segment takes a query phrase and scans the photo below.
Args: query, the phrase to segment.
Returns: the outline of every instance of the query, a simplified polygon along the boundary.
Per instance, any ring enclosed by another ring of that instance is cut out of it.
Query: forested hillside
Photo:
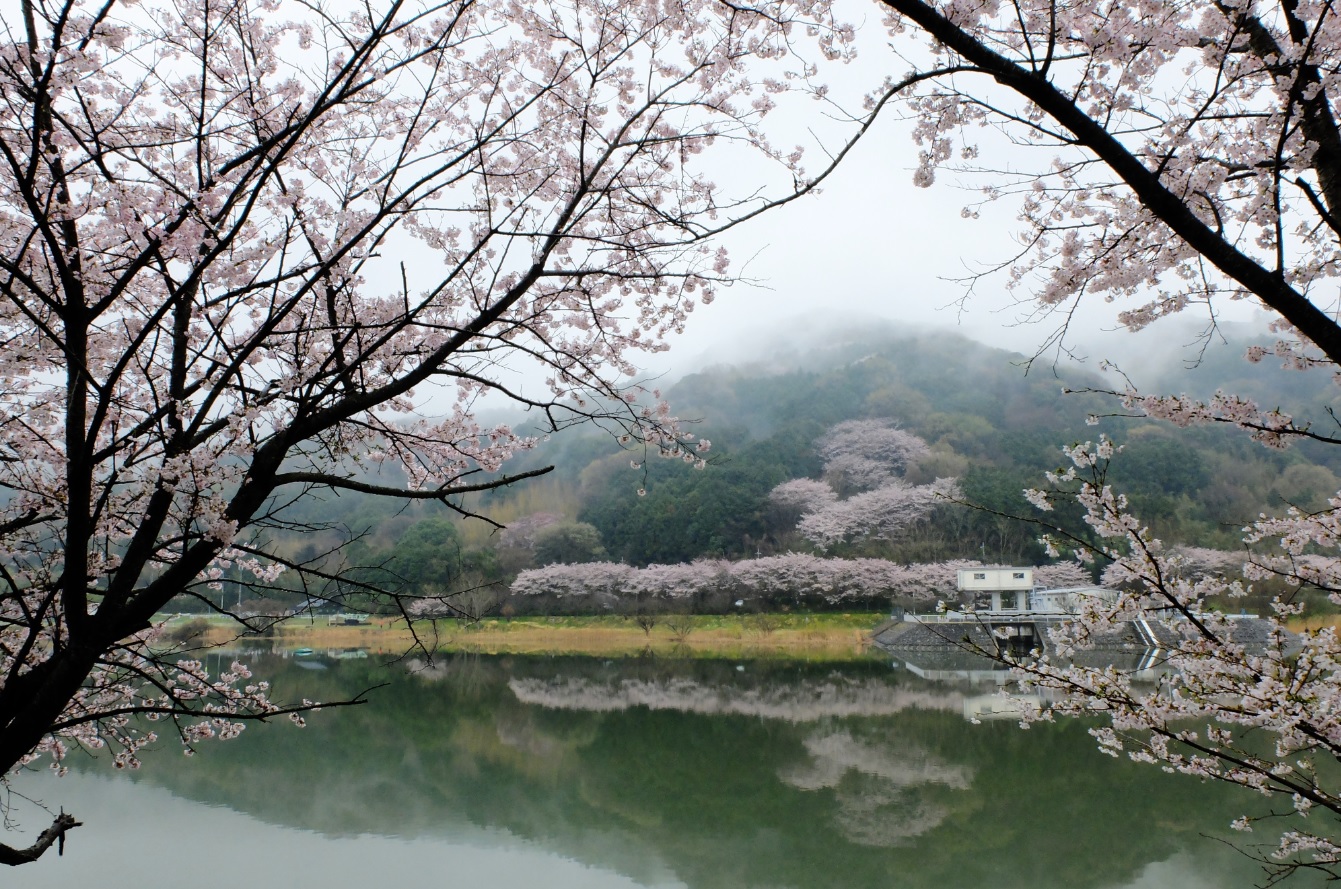
[[[807,554],[846,559],[880,558],[904,565],[965,559],[1032,565],[1046,561],[1035,526],[1007,517],[1032,513],[1020,492],[1061,462],[1059,447],[1105,433],[1125,447],[1112,475],[1159,537],[1173,543],[1234,549],[1243,524],[1261,512],[1319,505],[1341,486],[1326,448],[1268,449],[1227,428],[1176,429],[1153,421],[1122,417],[1119,401],[1096,390],[1122,387],[1123,380],[1036,366],[1026,374],[1022,357],[950,334],[863,342],[773,360],[768,367],[713,367],[683,378],[665,393],[681,417],[697,419],[696,432],[713,442],[706,468],[623,448],[616,438],[589,429],[554,436],[525,457],[523,469],[554,465],[553,473],[464,504],[508,526],[500,531],[431,503],[393,510],[373,498],[352,494],[281,513],[308,530],[290,533],[290,557],[355,567],[352,580],[450,593],[469,587],[468,611],[487,610],[500,602],[500,591],[519,571],[552,563],[610,562],[638,566]],[[1261,373],[1223,350],[1201,367],[1159,382],[1172,391],[1204,391],[1204,381],[1229,379],[1264,402],[1312,416],[1327,416],[1337,389],[1311,376]],[[872,431],[912,447],[877,482],[864,482],[850,471]],[[804,502],[807,489],[829,505],[830,531],[817,531],[816,504]],[[1286,392],[1264,388],[1283,377],[1293,386]],[[1052,516],[1084,533],[1076,516]]]
[[[669,392],[673,403],[687,415],[700,417],[715,454],[710,470],[698,474],[666,460],[649,462],[644,497],[619,458],[609,457],[586,466],[579,518],[597,526],[611,555],[634,564],[677,561],[702,555],[738,557],[798,549],[798,538],[770,515],[768,491],[787,479],[820,476],[822,465],[815,445],[838,423],[856,418],[886,418],[927,442],[931,454],[909,470],[911,482],[957,476],[964,500],[999,512],[1027,515],[1021,489],[1038,485],[1043,471],[1060,465],[1060,446],[1106,433],[1125,446],[1113,475],[1160,537],[1189,544],[1234,547],[1242,525],[1262,511],[1279,511],[1289,502],[1310,508],[1337,490],[1336,467],[1317,462],[1332,456],[1324,449],[1269,450],[1223,428],[1175,430],[1165,424],[1123,418],[1117,399],[1079,390],[1120,387],[1123,381],[1036,367],[1026,375],[1020,357],[951,334],[855,347],[830,365],[766,375],[747,368],[715,369],[687,377]],[[1041,559],[1035,528],[982,511],[947,507],[917,533],[899,541],[865,541],[848,549],[905,561],[976,557],[1011,563]],[[1336,387],[1303,374],[1287,378],[1298,387],[1284,394],[1261,390],[1264,382],[1284,375],[1256,375],[1241,358],[1229,364],[1265,403],[1287,403],[1304,415],[1324,416]],[[1209,367],[1186,378],[1159,381],[1172,386],[1214,377],[1218,370]],[[1093,415],[1103,417],[1096,427],[1086,423]]]

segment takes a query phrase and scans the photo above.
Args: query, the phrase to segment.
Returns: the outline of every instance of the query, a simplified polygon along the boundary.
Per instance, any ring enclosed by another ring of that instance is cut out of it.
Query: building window
[[[975,573],[973,576],[975,580],[985,580],[986,578],[985,573]]]
[[[1024,579],[1025,577],[1024,572],[1014,572],[1013,577],[1015,579]]]

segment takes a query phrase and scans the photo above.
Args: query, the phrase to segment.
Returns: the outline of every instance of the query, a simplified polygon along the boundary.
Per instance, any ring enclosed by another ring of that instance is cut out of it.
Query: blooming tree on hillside
[[[785,510],[795,511],[798,515],[817,511],[837,501],[838,495],[829,485],[821,481],[806,478],[792,480],[779,484],[770,492],[769,499],[771,503]]]
[[[828,549],[844,541],[867,538],[879,540],[896,538],[914,525],[927,519],[937,505],[960,496],[955,479],[940,479],[925,485],[912,485],[897,479],[873,490],[857,494],[802,516],[797,526],[802,535],[822,549]]]
[[[545,471],[507,474],[507,459],[535,442],[512,428],[477,423],[471,407],[486,394],[534,411],[547,430],[593,419],[659,451],[697,460],[699,449],[656,395],[624,383],[639,353],[659,350],[729,275],[727,256],[705,238],[813,186],[824,170],[804,171],[799,150],[773,145],[762,123],[788,91],[809,92],[814,61],[843,58],[852,33],[831,21],[824,4],[779,2],[762,15],[740,5],[573,0],[544,4],[452,0],[324,6],[255,0],[160,2],[21,0],[0,13],[0,574],[0,774],[44,756],[57,769],[73,745],[114,747],[118,765],[137,766],[136,750],[153,736],[134,715],[153,717],[188,746],[282,711],[241,664],[216,675],[154,635],[153,616],[173,598],[240,575],[264,587],[288,570],[290,587],[329,597],[341,578],[280,557],[257,530],[285,523],[283,504],[339,490],[460,505],[460,496]],[[716,144],[751,159],[760,178],[721,189],[708,179],[700,156]],[[64,816],[28,850],[0,846],[0,862],[24,863],[61,840],[74,819]],[[521,387],[513,373],[527,363],[544,369],[545,387]]]
[[[955,479],[938,479],[927,485],[911,485],[902,476],[916,461],[930,454],[930,449],[923,439],[898,428],[891,419],[850,420],[830,428],[815,446],[824,461],[825,480],[795,479],[776,486],[770,493],[770,502],[789,516],[798,516],[797,530],[823,551],[846,541],[866,538],[880,540],[895,538],[926,519],[938,504],[959,495]],[[853,494],[839,500],[839,491]]]
[[[871,491],[901,478],[910,466],[930,454],[930,449],[924,440],[899,428],[889,419],[848,420],[830,428],[816,444],[816,451],[824,459],[825,475],[839,492]]]
[[[1245,551],[1227,551],[1201,547],[1177,545],[1166,547],[1164,562],[1166,571],[1194,580],[1210,577],[1220,577],[1234,579],[1242,578],[1243,568],[1247,555]],[[1108,564],[1100,579],[1105,586],[1117,587],[1130,578],[1129,572],[1119,563]]]

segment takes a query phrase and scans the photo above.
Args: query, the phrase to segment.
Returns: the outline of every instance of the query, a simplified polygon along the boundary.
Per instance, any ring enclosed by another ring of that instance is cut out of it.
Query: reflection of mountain
[[[373,704],[317,714],[306,729],[253,726],[236,742],[206,746],[190,761],[170,750],[151,758],[135,779],[163,784],[182,796],[250,813],[267,821],[349,838],[371,833],[434,840],[463,834],[509,836],[645,882],[665,882],[669,873],[693,889],[914,889],[1095,888],[1120,884],[1181,849],[1218,850],[1202,833],[1221,833],[1238,811],[1220,791],[1098,754],[1081,724],[1040,725],[1025,733],[1012,724],[970,725],[962,720],[960,694],[880,663],[845,666],[686,661],[471,657],[451,659],[433,672],[403,677],[373,694]],[[290,697],[343,698],[386,678],[368,661],[346,661],[314,674],[277,660],[254,665]],[[1234,881],[1248,886],[1257,872],[1245,859]]]
[[[794,680],[769,686],[742,687],[704,682],[682,677],[654,680],[618,679],[603,681],[583,678],[511,679],[509,687],[520,702],[549,708],[598,712],[616,711],[636,707],[705,715],[741,715],[799,723],[831,717],[888,716],[909,708],[962,710],[962,696],[955,692],[898,688],[883,680],[831,676],[816,680]]]

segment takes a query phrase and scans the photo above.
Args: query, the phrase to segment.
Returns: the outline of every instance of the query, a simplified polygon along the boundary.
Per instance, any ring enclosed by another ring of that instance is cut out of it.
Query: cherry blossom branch
[[[1059,21],[1051,4],[1019,4],[1016,14],[1056,43],[1075,48],[1071,59],[1142,72],[1128,80],[1145,80],[1188,47],[1199,47],[1208,69],[1234,72],[1219,81],[1209,72],[1188,93],[1198,107],[1185,114],[1176,95],[1166,115],[1156,114],[1127,83],[1086,76],[1084,65],[1076,66],[1070,86],[1053,60],[1040,67],[1028,51],[1016,58],[1019,47],[1033,46],[1023,24],[996,18],[995,8],[942,7],[923,0],[885,0],[892,28],[917,28],[936,59],[961,60],[983,72],[1026,103],[1016,112],[990,100],[991,90],[968,92],[954,86],[911,100],[928,115],[916,138],[937,146],[925,154],[918,184],[930,184],[931,171],[950,157],[946,132],[966,122],[984,123],[993,118],[1035,129],[1046,119],[1065,129],[1073,143],[1117,177],[1117,184],[1079,180],[1066,172],[1042,174],[1036,182],[1052,177],[1079,187],[1052,217],[1041,209],[1041,199],[1027,198],[1025,218],[1034,232],[1060,234],[1067,249],[1045,248],[1037,263],[1057,259],[1040,302],[1051,303],[1082,293],[1087,282],[1124,295],[1138,288],[1123,280],[1120,263],[1098,263],[1099,274],[1085,274],[1076,262],[1089,247],[1114,248],[1124,239],[1116,227],[1129,222],[1130,247],[1160,259],[1144,276],[1152,282],[1167,269],[1207,262],[1279,313],[1333,361],[1341,356],[1341,332],[1326,310],[1310,299],[1310,282],[1326,271],[1307,256],[1317,237],[1286,229],[1279,199],[1281,172],[1269,173],[1261,195],[1274,209],[1254,218],[1254,198],[1247,190],[1220,192],[1197,186],[1202,169],[1188,163],[1188,144],[1225,145],[1225,140],[1198,128],[1213,124],[1226,128],[1259,117],[1268,128],[1256,138],[1274,151],[1272,169],[1306,169],[1315,173],[1328,208],[1341,199],[1341,137],[1328,100],[1332,23],[1326,12],[1306,23],[1287,13],[1285,30],[1269,26],[1256,11],[1225,7],[1202,16],[1192,10],[1109,19],[1087,4],[1067,10],[1068,21]],[[1257,258],[1253,239],[1225,225],[1229,215],[1263,229],[1269,257]],[[1086,220],[1096,230],[1089,240],[1067,235],[1055,222],[1063,216]],[[1151,119],[1150,138],[1125,142],[1124,123],[1143,114]],[[1153,306],[1123,314],[1124,323],[1139,327],[1156,316]],[[1157,229],[1176,235],[1179,246],[1158,243]],[[1167,301],[1172,312],[1186,304],[1185,292]],[[1251,62],[1227,61],[1234,51],[1246,52]],[[1300,243],[1298,253],[1286,251],[1286,235]],[[1203,219],[1203,207],[1217,221],[1212,226]],[[1206,40],[1220,28],[1228,36]],[[1283,95],[1268,95],[1281,83]],[[1238,51],[1237,35],[1248,35]],[[1036,262],[1030,259],[1012,277]],[[1078,35],[1095,34],[1091,43]],[[1095,113],[1106,104],[1110,114]]]
[[[537,442],[506,427],[478,423],[473,407],[488,395],[543,410],[555,430],[578,419],[606,423],[648,450],[700,463],[709,443],[689,436],[658,394],[625,385],[639,354],[654,352],[732,277],[727,254],[707,237],[816,189],[898,88],[856,117],[817,178],[769,139],[768,111],[784,98],[826,98],[807,53],[835,61],[850,58],[854,34],[822,4],[779,2],[762,12],[691,0],[669,12],[650,4],[576,0],[538,6],[482,0],[350,9],[154,1],[124,18],[103,0],[47,5],[20,0],[23,27],[0,26],[0,140],[0,440],[0,535],[6,543],[0,562],[0,770],[115,743],[117,765],[130,766],[153,735],[130,718],[202,710],[178,726],[185,742],[236,734],[231,715],[280,712],[242,664],[215,676],[157,646],[156,614],[181,594],[205,598],[229,571],[272,593],[286,569],[299,590],[340,585],[412,621],[411,598],[342,576],[335,551],[313,561],[285,559],[262,532],[285,524],[280,502],[324,489],[441,502],[469,517],[458,496],[531,479],[549,470],[507,471],[507,462]],[[727,141],[759,161],[760,179],[716,185],[700,154]],[[515,362],[546,369],[541,395],[506,383]],[[403,486],[378,475],[380,465],[407,478]],[[447,406],[430,421],[430,399]]]

